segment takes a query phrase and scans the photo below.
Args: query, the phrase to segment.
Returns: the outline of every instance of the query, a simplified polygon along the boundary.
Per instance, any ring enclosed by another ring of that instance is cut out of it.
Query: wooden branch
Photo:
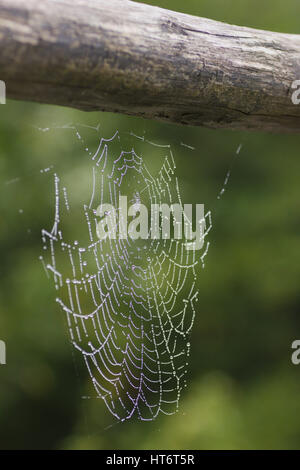
[[[300,36],[263,31],[229,25],[126,0],[0,0],[0,80],[6,81],[7,97],[73,107],[87,111],[102,110],[164,120],[182,124],[223,128],[285,132],[300,132],[300,105],[294,105],[291,99],[293,82],[300,78]]]

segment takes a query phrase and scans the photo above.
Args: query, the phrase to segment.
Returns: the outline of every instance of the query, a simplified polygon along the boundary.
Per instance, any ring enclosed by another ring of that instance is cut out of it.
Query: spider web
[[[116,419],[122,421],[135,417],[141,420],[153,420],[161,413],[169,415],[177,411],[181,394],[186,384],[190,350],[190,334],[195,318],[198,299],[198,277],[210,243],[205,242],[202,251],[187,250],[185,239],[163,238],[162,228],[158,228],[159,237],[134,240],[129,236],[124,239],[98,239],[96,232],[97,219],[96,210],[100,204],[108,203],[116,207],[121,194],[138,208],[142,202],[147,208],[154,204],[182,204],[171,145],[160,145],[133,134],[127,139],[117,131],[109,138],[99,136],[97,149],[91,152],[78,128],[73,128],[85,154],[85,164],[89,171],[89,177],[83,203],[78,195],[78,204],[71,205],[68,190],[54,172],[54,219],[52,228],[42,229],[43,254],[40,258],[47,274],[54,283],[58,294],[56,299],[66,317],[70,339],[75,349],[81,354],[97,396],[104,401],[108,409]],[[69,217],[75,218],[78,226],[85,226],[85,232],[77,240],[64,222]],[[203,238],[211,228],[211,215],[209,211],[205,216]],[[142,151],[136,151],[137,145]]]

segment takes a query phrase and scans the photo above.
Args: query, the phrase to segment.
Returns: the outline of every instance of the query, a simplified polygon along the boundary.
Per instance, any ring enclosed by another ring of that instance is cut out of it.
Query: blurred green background
[[[188,128],[104,113],[85,113],[65,108],[10,101],[0,108],[0,240],[1,252],[0,275],[0,338],[7,342],[7,366],[0,366],[0,448],[129,449],[300,449],[300,368],[291,363],[291,343],[300,337],[300,171],[299,136],[287,136]],[[200,292],[197,315],[192,335],[191,362],[187,388],[182,397],[179,413],[170,417],[162,416],[152,423],[131,422],[111,426],[113,421],[101,400],[82,400],[89,379],[80,357],[75,357],[69,343],[62,314],[55,301],[55,292],[45,276],[38,258],[41,251],[40,229],[51,225],[53,213],[44,210],[48,189],[40,175],[40,169],[55,163],[63,172],[72,169],[74,178],[80,184],[81,154],[73,136],[64,129],[43,133],[35,128],[59,127],[71,123],[94,125],[100,124],[108,136],[117,129],[146,135],[152,140],[177,146],[175,154],[184,200],[204,203],[213,214],[213,229],[208,238],[211,244],[199,285]],[[146,2],[168,8],[235,24],[300,34],[300,4],[298,0],[226,0],[171,0]],[[231,167],[231,176],[224,197],[217,199],[227,172]],[[195,147],[195,151],[188,156],[178,145],[181,141]],[[236,148],[243,144],[239,157],[235,158]]]

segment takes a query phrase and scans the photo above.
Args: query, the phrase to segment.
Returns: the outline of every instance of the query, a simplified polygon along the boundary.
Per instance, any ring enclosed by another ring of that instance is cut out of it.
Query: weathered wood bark
[[[6,81],[7,97],[73,107],[88,111],[97,110],[111,111],[191,125],[200,125],[218,128],[247,129],[281,132],[300,132],[300,107],[291,102],[291,83],[300,78],[300,36],[262,31],[229,25],[124,0],[0,0],[0,79]]]

